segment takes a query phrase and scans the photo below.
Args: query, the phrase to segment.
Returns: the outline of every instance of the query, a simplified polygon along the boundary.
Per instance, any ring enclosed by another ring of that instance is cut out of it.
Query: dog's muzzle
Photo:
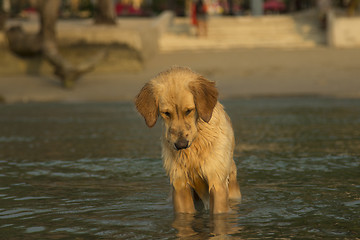
[[[189,147],[189,141],[182,137],[180,137],[174,145],[176,149],[176,150],[180,150],[185,149]]]

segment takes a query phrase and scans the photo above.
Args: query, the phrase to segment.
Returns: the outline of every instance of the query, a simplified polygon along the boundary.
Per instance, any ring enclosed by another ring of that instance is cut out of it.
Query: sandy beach
[[[2,101],[8,103],[17,102],[40,101],[80,102],[89,101],[131,101],[145,82],[157,74],[173,65],[187,66],[202,74],[207,78],[216,82],[219,89],[221,98],[273,96],[326,96],[348,98],[360,98],[360,70],[359,63],[360,49],[338,49],[323,47],[303,49],[238,49],[206,51],[183,51],[167,53],[159,53],[148,60],[140,71],[114,71],[110,73],[93,72],[86,75],[78,81],[74,89],[68,90],[62,88],[59,80],[51,75],[30,76],[22,73],[8,76],[0,76],[0,94]]]

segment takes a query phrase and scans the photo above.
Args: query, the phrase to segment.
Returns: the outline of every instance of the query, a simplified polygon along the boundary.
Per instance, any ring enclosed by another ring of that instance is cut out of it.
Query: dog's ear
[[[200,118],[206,122],[209,122],[212,116],[212,113],[215,106],[217,102],[218,96],[218,92],[215,85],[215,82],[210,81],[201,76],[194,81],[189,84],[190,89],[194,97],[195,106]]]
[[[153,91],[151,84],[148,83],[144,85],[144,86],[136,97],[135,102],[136,107],[139,113],[143,116],[148,127],[153,127],[155,124],[157,120],[159,114],[158,107]]]

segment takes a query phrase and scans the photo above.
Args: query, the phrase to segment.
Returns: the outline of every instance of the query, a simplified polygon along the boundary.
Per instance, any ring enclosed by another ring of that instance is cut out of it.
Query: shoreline
[[[159,53],[144,63],[143,69],[135,72],[115,71],[109,73],[93,72],[86,75],[76,83],[74,89],[68,90],[62,88],[59,80],[49,74],[37,76],[32,76],[23,74],[8,76],[0,76],[0,95],[5,103],[24,102],[92,102],[132,101],[143,85],[158,73],[174,65],[187,66],[198,72],[207,78],[216,82],[220,95],[220,99],[237,98],[296,96],[313,96],[343,98],[360,98],[360,69],[358,65],[358,59],[360,55],[360,49],[342,49],[318,47],[306,49],[234,49],[222,51],[183,51],[167,53]]]

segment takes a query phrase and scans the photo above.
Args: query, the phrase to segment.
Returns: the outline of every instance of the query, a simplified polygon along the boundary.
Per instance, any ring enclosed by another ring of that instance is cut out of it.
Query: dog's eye
[[[192,111],[192,109],[188,109],[185,113],[186,116],[190,114]]]
[[[165,112],[163,113],[166,117],[170,118],[171,116],[170,112]]]

